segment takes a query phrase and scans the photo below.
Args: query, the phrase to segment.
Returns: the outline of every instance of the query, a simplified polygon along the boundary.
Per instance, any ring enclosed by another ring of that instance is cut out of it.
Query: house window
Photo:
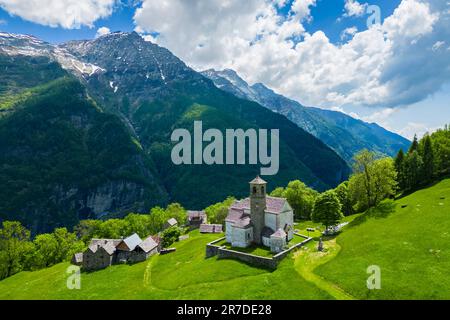
[[[257,193],[257,189],[255,185],[253,188],[253,194],[256,194]]]

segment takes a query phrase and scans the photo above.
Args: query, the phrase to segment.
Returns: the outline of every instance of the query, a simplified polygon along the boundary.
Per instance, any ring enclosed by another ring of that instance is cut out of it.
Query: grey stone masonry
[[[294,234],[306,239],[305,240],[277,254],[270,258],[246,253],[228,249],[224,246],[215,245],[226,238],[221,238],[207,244],[206,249],[206,259],[217,255],[219,259],[235,259],[249,264],[255,266],[259,267],[272,269],[276,269],[280,261],[284,258],[293,250],[301,247],[307,243],[312,240],[312,238],[296,233]]]

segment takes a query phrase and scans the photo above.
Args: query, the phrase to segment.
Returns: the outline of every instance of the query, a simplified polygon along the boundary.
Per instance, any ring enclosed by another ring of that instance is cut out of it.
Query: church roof
[[[247,216],[242,216],[241,219],[237,220],[234,224],[234,227],[240,228],[245,229],[243,228],[247,228],[251,226],[251,220],[250,216],[246,215]]]
[[[270,236],[272,237],[283,238],[285,238],[287,234],[286,233],[283,229],[279,228],[281,229],[279,229],[274,233]]]
[[[284,198],[282,198],[266,196],[266,207],[265,211],[266,211],[277,214],[281,213],[285,204],[288,201]],[[240,201],[237,201],[232,204],[230,208],[229,213],[230,214],[232,210],[243,210],[245,209],[250,210],[250,198],[247,198]]]
[[[251,181],[250,180],[250,184],[267,184],[267,182],[262,179],[258,176],[256,178]]]

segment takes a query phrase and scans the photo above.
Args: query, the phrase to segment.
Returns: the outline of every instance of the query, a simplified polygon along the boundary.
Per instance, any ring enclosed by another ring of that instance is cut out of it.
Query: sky
[[[75,39],[91,39],[113,31],[136,31],[146,39],[167,48],[196,70],[232,68],[250,84],[261,82],[278,92],[305,105],[340,111],[369,122],[375,122],[410,139],[416,132],[420,137],[426,132],[432,132],[450,121],[450,0],[281,0],[17,0],[0,0],[0,31],[15,33],[30,34],[54,44]]]

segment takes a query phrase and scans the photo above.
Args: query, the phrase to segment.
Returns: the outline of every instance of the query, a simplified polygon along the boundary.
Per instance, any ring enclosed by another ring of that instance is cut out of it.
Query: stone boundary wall
[[[295,232],[295,235],[305,238],[305,240],[277,254],[271,258],[264,257],[260,256],[237,251],[228,249],[224,246],[219,246],[215,244],[225,239],[225,237],[223,237],[207,244],[206,249],[206,258],[212,257],[217,255],[219,259],[228,259],[226,258],[236,259],[255,266],[272,269],[276,268],[281,260],[287,256],[290,252],[296,248],[299,248],[313,239]]]

